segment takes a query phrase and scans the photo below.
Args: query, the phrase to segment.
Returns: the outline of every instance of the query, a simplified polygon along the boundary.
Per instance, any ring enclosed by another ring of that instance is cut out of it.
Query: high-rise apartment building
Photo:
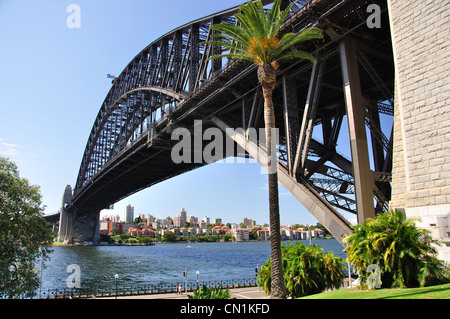
[[[256,226],[256,221],[252,220],[253,219],[244,218],[244,219],[243,223],[249,228]]]
[[[177,216],[173,218],[173,223],[175,227],[182,227],[186,224],[187,220],[187,214],[184,208],[183,207]]]
[[[133,223],[134,219],[134,207],[129,204],[130,205],[125,206],[123,211],[124,215],[124,218],[125,222],[130,224]]]
[[[153,222],[153,218],[154,219],[152,215],[151,214],[147,214],[147,226],[151,226]]]

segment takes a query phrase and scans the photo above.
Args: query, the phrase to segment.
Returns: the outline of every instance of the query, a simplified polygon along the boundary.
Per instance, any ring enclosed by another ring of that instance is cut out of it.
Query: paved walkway
[[[271,296],[266,296],[264,292],[258,287],[247,287],[243,288],[236,288],[230,289],[231,298],[242,299],[269,299]],[[189,299],[184,292],[181,295],[174,293],[155,294],[141,295],[122,296],[118,296],[117,299]],[[99,297],[96,299],[116,299],[116,297]],[[194,292],[188,292],[188,295],[192,295]]]

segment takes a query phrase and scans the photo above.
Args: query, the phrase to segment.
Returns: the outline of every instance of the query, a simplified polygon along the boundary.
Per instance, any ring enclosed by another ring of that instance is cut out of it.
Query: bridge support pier
[[[72,189],[69,184],[65,189],[63,196],[61,208],[59,229],[57,239],[57,241],[66,244],[81,244],[88,242],[98,243],[100,241],[99,228],[99,220],[100,210],[96,209],[87,209],[76,207],[71,207],[72,196]]]
[[[442,244],[435,247],[438,253],[438,258],[450,264],[450,128],[449,106],[450,102],[450,87],[449,83],[450,71],[448,60],[450,49],[448,15],[450,8],[450,1],[425,1],[417,2],[412,5],[408,2],[388,0],[389,17],[395,66],[395,100],[392,185],[392,197],[390,209],[403,209],[407,217],[421,219],[416,222],[417,226],[430,231],[433,238]]]
[[[69,244],[82,244],[86,242],[91,243],[100,243],[99,226],[100,210],[96,209],[85,209],[76,207],[74,210],[73,217],[72,228],[69,234]]]
[[[64,191],[61,207],[60,214],[59,229],[57,239],[58,243],[59,242],[67,243],[68,241],[67,236],[69,231],[72,227],[72,218],[71,214],[69,210],[70,203],[72,200],[72,189],[70,185],[67,185]]]

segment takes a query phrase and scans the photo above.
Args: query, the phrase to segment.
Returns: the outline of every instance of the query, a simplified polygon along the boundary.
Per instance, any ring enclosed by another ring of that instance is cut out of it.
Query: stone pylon
[[[450,74],[449,54],[450,50],[450,23],[449,25],[450,1],[424,1],[412,3],[405,1],[396,1],[388,0],[389,16],[394,57],[396,82],[395,97],[393,164],[392,185],[392,199],[389,206],[393,209],[404,209],[407,216],[420,218],[419,227],[429,230],[434,238],[440,241],[442,245],[438,247],[439,258],[450,263],[450,86],[449,82]]]

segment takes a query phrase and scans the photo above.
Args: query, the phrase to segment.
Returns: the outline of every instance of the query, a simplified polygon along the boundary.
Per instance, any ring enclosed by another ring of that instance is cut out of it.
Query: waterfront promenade
[[[265,295],[264,291],[257,287],[243,287],[241,288],[236,288],[230,289],[231,299],[268,299],[271,297]],[[172,293],[151,294],[143,295],[136,295],[118,296],[117,299],[184,299],[188,299],[187,295],[183,292],[182,294]],[[110,297],[99,297],[95,299],[116,299],[116,296]],[[193,292],[188,292],[188,295],[193,295]]]
[[[266,296],[264,292],[261,288],[256,286],[246,287],[233,288],[229,289],[230,291],[230,299],[270,299],[270,296]],[[186,295],[183,290],[183,294],[171,293],[148,294],[138,295],[129,295],[114,297],[116,296],[106,297],[98,297],[95,299],[188,299],[187,295],[193,295],[193,292],[190,292]],[[345,278],[343,286],[340,289],[349,287],[349,283],[348,278]]]

